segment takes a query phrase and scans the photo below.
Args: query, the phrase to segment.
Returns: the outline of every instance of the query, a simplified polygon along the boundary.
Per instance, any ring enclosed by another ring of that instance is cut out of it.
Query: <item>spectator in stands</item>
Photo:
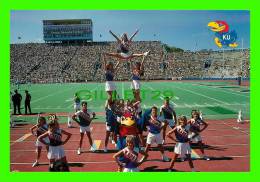
[[[31,101],[31,96],[28,91],[29,90],[25,90],[25,114],[27,114],[27,108],[30,114],[32,114],[31,109],[30,103]]]
[[[18,109],[18,113],[21,114],[20,108],[21,104],[22,97],[20,93],[18,93],[18,90],[15,90],[15,93],[12,97],[13,106],[14,110],[14,115],[16,115],[16,109]]]

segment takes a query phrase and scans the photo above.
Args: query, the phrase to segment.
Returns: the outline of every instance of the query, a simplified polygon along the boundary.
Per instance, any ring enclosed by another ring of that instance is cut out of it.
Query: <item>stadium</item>
[[[105,88],[104,60],[103,53],[108,52],[113,52],[118,49],[118,43],[114,41],[93,41],[92,28],[93,22],[89,19],[71,20],[43,20],[43,31],[45,43],[26,43],[10,45],[10,83],[11,92],[17,89],[21,94],[27,89],[32,96],[31,106],[33,114],[27,114],[13,115],[13,105],[11,105],[10,114],[11,127],[10,134],[10,171],[48,171],[48,160],[46,156],[47,152],[44,148],[38,167],[32,167],[35,154],[35,145],[36,137],[30,132],[29,128],[36,124],[39,117],[43,116],[47,118],[50,114],[54,114],[58,117],[61,128],[72,134],[71,139],[64,146],[69,166],[71,171],[95,171],[99,172],[108,171],[117,171],[117,165],[112,156],[118,151],[112,143],[108,143],[109,152],[103,152],[106,128],[106,118],[105,105],[107,98]],[[143,74],[141,78],[141,106],[143,113],[154,106],[159,108],[163,103],[166,97],[170,97],[170,102],[174,107],[177,116],[186,115],[189,119],[192,110],[199,110],[209,127],[201,133],[204,143],[204,150],[210,161],[203,160],[197,144],[191,145],[191,157],[197,171],[249,171],[250,161],[249,151],[250,95],[250,49],[246,48],[227,49],[218,51],[205,49],[198,51],[185,50],[168,45],[161,41],[144,41],[132,41],[131,46],[131,52],[137,53],[149,51],[149,55],[145,57]],[[87,101],[89,108],[96,113],[96,118],[92,121],[90,129],[92,134],[93,142],[96,146],[95,152],[88,151],[90,146],[86,139],[83,144],[84,150],[81,155],[77,155],[77,146],[79,139],[79,127],[76,122],[72,123],[73,128],[67,128],[67,122],[72,120],[72,116],[75,112],[73,107],[75,93],[83,100]],[[132,81],[132,72],[131,65],[137,62],[142,62],[143,57],[137,57],[120,64],[114,78],[118,99],[133,99],[132,90],[130,86]],[[149,152],[149,157],[140,167],[140,171],[153,171],[166,172],[170,162],[161,162],[157,147],[152,147]],[[174,143],[167,138],[163,146],[167,156],[171,157],[174,150]],[[176,171],[190,171],[186,162],[176,161]],[[117,59],[109,56],[108,61],[116,63]],[[144,132],[145,137],[148,132]]]

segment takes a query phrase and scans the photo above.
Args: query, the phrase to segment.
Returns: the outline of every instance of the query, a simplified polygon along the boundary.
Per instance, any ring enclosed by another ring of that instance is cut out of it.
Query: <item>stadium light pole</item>
[[[100,41],[101,43],[102,41],[102,34],[99,35]]]
[[[157,41],[157,34],[155,33],[152,35],[154,36],[154,40]]]
[[[18,43],[21,41],[22,37],[20,36],[17,37]]]

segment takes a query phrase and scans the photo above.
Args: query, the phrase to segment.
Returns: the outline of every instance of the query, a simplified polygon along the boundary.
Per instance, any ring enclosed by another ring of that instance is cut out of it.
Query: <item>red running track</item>
[[[212,159],[208,161],[200,159],[200,152],[197,146],[193,145],[193,161],[196,171],[222,171],[226,172],[239,171],[250,171],[250,144],[250,135],[249,122],[242,124],[238,124],[235,119],[230,120],[208,120],[209,126],[202,134],[202,137],[205,144],[205,154]],[[83,153],[77,156],[76,152],[79,140],[79,129],[77,126],[74,128],[68,128],[64,125],[61,125],[65,130],[73,134],[69,142],[64,146],[66,155],[69,162],[71,172],[72,171],[81,171],[88,172],[97,171],[101,172],[110,171],[117,171],[117,166],[112,157],[116,151],[114,145],[110,143],[108,147],[110,149],[108,153],[103,153],[105,132],[105,123],[94,123],[92,126],[92,137],[97,145],[99,150],[94,153],[88,151],[90,147],[87,138],[84,139],[83,144]],[[40,165],[33,168],[32,164],[35,160],[36,155],[34,146],[36,138],[29,134],[29,129],[32,125],[18,125],[11,129],[10,140],[10,171],[48,171],[48,160],[46,156],[46,150],[43,150],[40,161]],[[149,159],[140,166],[140,171],[151,171],[166,172],[171,162],[162,162],[160,153],[155,146],[149,153]],[[173,156],[174,143],[167,139],[165,146],[165,154],[169,157]],[[176,162],[175,167],[176,171],[190,171],[187,160],[183,162]]]

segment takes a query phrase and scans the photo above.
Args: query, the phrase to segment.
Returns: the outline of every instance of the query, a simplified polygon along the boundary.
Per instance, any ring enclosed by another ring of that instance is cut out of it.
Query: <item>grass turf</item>
[[[249,87],[232,85],[231,82],[220,82],[200,81],[188,82],[184,81],[172,82],[157,81],[155,82],[141,82],[142,108],[145,109],[154,105],[161,106],[163,102],[163,98],[166,96],[171,96],[171,102],[175,107],[177,115],[183,114],[189,116],[192,109],[199,109],[203,114],[204,118],[211,119],[215,119],[236,118],[239,110],[242,110],[244,118],[249,119],[250,115],[250,92]],[[31,106],[33,113],[64,113],[64,112],[72,114],[74,112],[73,105],[73,97],[75,93],[79,94],[82,100],[88,100],[88,107],[95,112],[104,112],[104,105],[106,98],[106,93],[104,90],[104,83],[90,83],[75,83],[41,84],[23,84],[19,86],[19,92],[25,97],[24,90],[29,90],[32,97]],[[131,82],[116,82],[117,92],[120,98],[132,98],[132,92],[130,88]],[[35,123],[37,115],[32,116],[13,116],[14,120],[21,122]],[[95,122],[105,122],[104,114],[98,114],[98,118]],[[59,120],[62,122],[66,122],[68,118],[64,117]],[[18,87],[14,85],[10,87],[12,91]],[[22,113],[24,113],[24,106],[22,101]],[[243,91],[247,89],[247,93]]]

